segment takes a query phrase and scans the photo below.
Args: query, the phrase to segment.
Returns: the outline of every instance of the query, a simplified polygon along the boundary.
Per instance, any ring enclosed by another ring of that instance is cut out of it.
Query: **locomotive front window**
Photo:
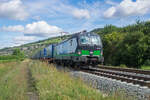
[[[80,39],[80,43],[83,44],[90,44],[90,40],[89,37],[85,36],[81,36]]]
[[[94,45],[100,45],[100,38],[96,36],[91,36],[91,43]]]
[[[83,45],[85,44],[94,45],[102,45],[101,42],[100,38],[97,36],[81,36],[80,39],[80,44],[84,44]]]

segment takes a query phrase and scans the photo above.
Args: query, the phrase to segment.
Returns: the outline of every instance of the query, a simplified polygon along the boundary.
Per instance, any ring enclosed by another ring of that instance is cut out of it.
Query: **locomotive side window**
[[[73,40],[70,40],[70,46],[72,46],[72,44]]]

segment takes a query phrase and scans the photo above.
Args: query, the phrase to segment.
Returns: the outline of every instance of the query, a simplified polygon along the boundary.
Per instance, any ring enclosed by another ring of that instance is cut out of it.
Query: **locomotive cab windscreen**
[[[93,45],[98,46],[102,46],[102,44],[101,40],[99,36],[95,34],[87,33],[88,34],[81,35],[79,38],[79,43],[82,47],[82,45],[86,45],[95,46]]]

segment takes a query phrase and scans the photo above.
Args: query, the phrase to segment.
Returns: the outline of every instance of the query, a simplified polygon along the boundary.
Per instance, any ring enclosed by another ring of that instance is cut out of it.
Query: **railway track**
[[[99,67],[103,69],[108,69],[118,71],[130,72],[139,74],[150,75],[150,70],[142,70],[138,69],[126,68],[112,67],[108,66],[104,66],[100,65]]]
[[[82,68],[80,69],[81,71],[93,74],[100,76],[101,76],[113,79],[119,80],[123,82],[131,83],[140,85],[141,86],[145,86],[149,88],[150,88],[150,71],[144,70],[130,69],[126,68],[122,68],[108,67],[102,66],[98,68]]]

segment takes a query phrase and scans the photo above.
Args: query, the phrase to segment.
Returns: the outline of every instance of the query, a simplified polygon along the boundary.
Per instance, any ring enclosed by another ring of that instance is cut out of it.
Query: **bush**
[[[6,61],[7,59],[7,61],[12,60],[22,60],[20,61],[24,60],[25,57],[23,51],[22,53],[19,49],[15,49],[12,55],[8,55],[0,56],[0,60],[2,60]]]
[[[123,64],[129,67],[140,68],[144,63],[149,65],[150,53],[150,22],[145,22],[137,21],[137,23],[132,25],[129,25],[125,27],[119,28],[115,26],[111,25],[106,25],[105,27],[95,31],[97,33],[102,37],[104,52],[104,56],[105,60],[104,64],[118,66],[121,64]]]

